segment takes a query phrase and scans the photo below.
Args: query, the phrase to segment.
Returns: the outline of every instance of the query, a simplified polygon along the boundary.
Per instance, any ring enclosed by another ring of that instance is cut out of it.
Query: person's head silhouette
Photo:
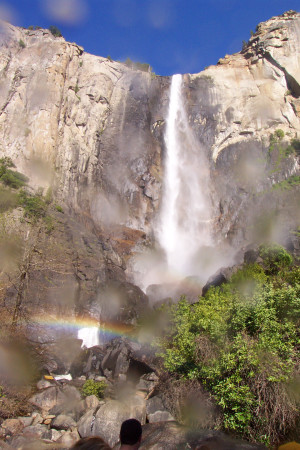
[[[135,450],[139,448],[141,441],[142,433],[142,429],[141,424],[138,420],[134,419],[128,419],[123,422],[121,426],[120,433],[121,450]]]

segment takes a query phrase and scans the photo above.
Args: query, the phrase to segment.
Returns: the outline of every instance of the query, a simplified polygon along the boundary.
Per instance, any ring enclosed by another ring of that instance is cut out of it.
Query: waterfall
[[[85,327],[78,330],[78,339],[82,339],[82,347],[84,347],[89,348],[94,346],[99,345],[100,341],[99,340],[99,328],[97,327]]]
[[[160,244],[165,253],[169,272],[178,277],[193,275],[199,275],[199,271],[203,265],[203,259],[201,262],[201,248],[211,245],[210,232],[210,204],[208,192],[209,174],[206,160],[199,144],[195,138],[189,125],[182,94],[182,75],[173,75],[171,85],[168,115],[166,120],[165,143],[166,152],[165,159],[163,193],[160,218],[158,226],[157,237]]]

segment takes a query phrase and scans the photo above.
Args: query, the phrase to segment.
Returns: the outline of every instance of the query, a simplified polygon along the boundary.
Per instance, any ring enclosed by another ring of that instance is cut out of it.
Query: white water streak
[[[178,276],[199,275],[199,266],[198,261],[201,256],[201,247],[211,245],[209,229],[210,219],[210,203],[208,193],[209,174],[205,157],[190,128],[183,101],[182,90],[182,75],[174,75],[171,82],[169,110],[166,125],[165,139],[166,151],[164,184],[161,214],[158,230],[158,239],[166,255],[169,270]]]
[[[100,344],[99,335],[99,328],[97,327],[86,327],[78,330],[78,339],[82,339],[82,347],[84,347],[89,348]]]

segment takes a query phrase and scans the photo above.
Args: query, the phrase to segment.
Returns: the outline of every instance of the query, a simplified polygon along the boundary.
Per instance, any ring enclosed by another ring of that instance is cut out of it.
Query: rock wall
[[[162,189],[164,146],[163,137],[168,100],[170,79],[130,68],[121,63],[85,53],[80,46],[55,37],[47,30],[26,30],[3,23],[1,29],[0,72],[0,127],[1,143],[0,156],[10,156],[20,172],[29,176],[32,188],[53,186],[55,197],[72,216],[78,218],[84,228],[94,236],[98,253],[105,269],[100,279],[117,279],[125,282],[124,270],[132,277],[130,260],[134,253],[152,245]],[[286,135],[281,143],[286,147],[293,138],[300,138],[300,14],[289,12],[259,25],[242,52],[222,58],[217,65],[209,67],[199,74],[185,75],[184,89],[190,124],[209,162],[210,170],[210,183],[207,187],[212,200],[214,241],[219,245],[228,244],[236,250],[261,238],[280,240],[286,232],[298,227],[297,204],[299,197],[299,183],[294,183],[291,190],[273,189],[299,172],[299,153],[282,154],[278,144],[274,152],[270,152],[270,135],[280,128]],[[259,225],[260,221],[267,232],[263,237]]]

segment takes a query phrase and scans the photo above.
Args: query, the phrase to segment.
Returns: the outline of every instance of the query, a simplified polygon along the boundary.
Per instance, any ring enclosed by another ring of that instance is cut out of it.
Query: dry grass
[[[295,378],[295,382],[288,385],[284,383],[275,383],[269,382],[264,374],[257,374],[256,378],[252,382],[251,389],[256,397],[259,399],[259,405],[256,411],[256,421],[252,426],[254,438],[254,433],[268,436],[270,442],[276,444],[290,432],[296,428],[296,424],[299,419],[300,391],[300,378]],[[264,417],[264,422],[260,419]],[[252,434],[250,429],[250,435]]]
[[[219,427],[221,415],[209,394],[205,392],[203,388],[199,382],[195,380],[187,380],[177,379],[167,374],[160,378],[158,389],[161,397],[165,406],[179,422],[191,428],[211,429]]]

